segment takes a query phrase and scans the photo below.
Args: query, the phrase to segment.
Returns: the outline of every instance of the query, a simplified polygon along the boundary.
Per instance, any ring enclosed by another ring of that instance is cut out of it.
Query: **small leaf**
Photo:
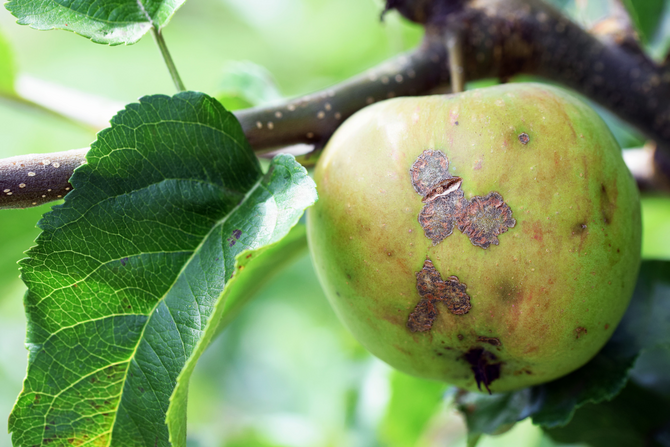
[[[490,396],[464,392],[458,399],[459,409],[465,414],[469,428],[470,436],[476,436],[482,433],[492,434],[505,424],[532,416],[533,423],[549,428],[563,426],[570,421],[576,409],[586,404],[611,400],[622,390],[628,379],[629,371],[642,351],[661,346],[670,346],[670,333],[667,329],[670,324],[670,262],[656,261],[642,262],[640,274],[630,306],[612,337],[601,351],[588,363],[572,373],[548,383],[510,393],[497,394]]]
[[[314,183],[290,155],[277,156],[264,176],[236,118],[211,97],[190,91],[172,97],[150,96],[128,106],[113,119],[111,128],[101,132],[87,155],[87,164],[77,169],[71,180],[74,190],[39,222],[42,233],[22,264],[22,277],[29,289],[25,299],[28,328],[29,366],[24,388],[10,417],[9,425],[14,445],[40,445],[101,444],[115,446],[185,446],[185,395],[190,370],[216,330],[231,284],[266,246],[279,242],[316,198]],[[169,429],[165,419],[169,407],[171,414]]]
[[[623,0],[623,3],[630,16],[643,43],[647,43],[655,33],[659,23],[659,19],[661,18],[664,6],[664,0]]]
[[[215,97],[229,110],[234,110],[263,105],[281,99],[281,94],[280,94],[275,81],[270,72],[261,66],[247,61],[230,61],[224,68],[223,75],[219,83]]]
[[[5,7],[17,18],[19,24],[28,25],[35,29],[42,30],[62,29],[74,32],[90,39],[94,42],[111,45],[132,44],[136,42],[153,27],[159,29],[167,24],[175,11],[181,6],[184,0],[104,0],[100,1],[90,0],[75,1],[69,0],[10,0]]]
[[[410,376],[394,370],[391,374],[391,398],[384,417],[379,427],[380,438],[385,446],[392,447],[412,446],[417,444],[431,419],[439,410],[444,408],[444,395],[447,388],[446,384]]]

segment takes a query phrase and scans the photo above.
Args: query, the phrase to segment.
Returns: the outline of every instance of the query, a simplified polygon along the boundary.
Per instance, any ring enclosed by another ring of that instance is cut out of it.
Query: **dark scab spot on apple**
[[[611,198],[608,190],[603,183],[601,186],[601,212],[603,221],[606,225],[612,223],[613,215],[616,209],[616,201]]]
[[[419,214],[418,220],[424,231],[425,236],[429,238],[435,246],[453,233],[456,221],[463,212],[467,206],[467,201],[462,190],[459,189],[446,196],[441,196],[430,202],[425,205]]]
[[[522,133],[518,135],[518,140],[524,145],[528,144],[528,143],[530,140],[530,138],[528,134],[524,132],[522,132]]]
[[[478,342],[487,343],[493,346],[499,347],[503,345],[502,344],[499,339],[495,337],[479,336],[478,335],[477,340]]]
[[[574,225],[571,232],[572,236],[582,236],[586,231],[588,227],[586,223],[578,222],[578,223]]]
[[[470,238],[473,245],[486,249],[492,244],[499,245],[498,236],[517,224],[512,215],[512,211],[498,192],[491,192],[485,197],[476,196],[468,202],[461,188],[462,178],[449,175],[448,170],[449,164],[447,156],[443,152],[436,150],[426,150],[419,156],[410,169],[412,184],[417,193],[423,196],[422,202],[427,203],[419,213],[418,220],[426,236],[436,245],[452,234],[455,226]]]
[[[576,339],[578,339],[582,337],[582,336],[587,334],[587,329],[583,327],[578,327],[575,329]]]
[[[442,151],[436,150],[425,150],[417,159],[412,166],[410,170],[410,174],[412,181],[412,185],[417,193],[424,196],[436,185],[444,180],[453,177],[448,173],[449,163],[448,158]]]
[[[469,363],[473,372],[478,387],[481,392],[481,386],[483,383],[489,394],[492,394],[489,388],[489,386],[492,382],[500,377],[501,362],[494,362],[498,359],[495,355],[479,347],[471,349],[463,355],[464,360]]]
[[[508,229],[516,226],[516,221],[512,216],[512,211],[509,206],[505,203],[502,196],[495,191],[490,193],[486,197],[475,196],[469,203],[466,210],[457,222],[459,230],[469,237],[472,244],[480,247],[484,249],[488,248],[491,244],[498,245],[499,243],[497,236],[508,231]]]
[[[413,332],[423,332],[430,331],[434,321],[438,314],[434,304],[434,300],[426,299],[422,299],[416,306],[412,313],[410,315],[406,326]]]
[[[439,273],[435,268],[431,260],[427,259],[424,263],[422,270],[416,273],[418,291],[421,299],[409,316],[406,326],[413,332],[426,332],[431,330],[435,319],[439,313],[436,304],[441,303],[445,304],[449,312],[455,315],[462,315],[467,313],[471,308],[470,298],[466,291],[466,285],[461,283],[454,275],[444,281]]]
[[[457,337],[459,340],[460,341],[461,341],[465,338],[464,337],[462,334],[458,334]]]

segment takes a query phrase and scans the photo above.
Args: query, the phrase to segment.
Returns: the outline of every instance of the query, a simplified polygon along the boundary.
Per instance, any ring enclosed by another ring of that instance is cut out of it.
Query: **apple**
[[[325,147],[314,174],[320,199],[308,212],[308,239],[319,279],[335,311],[352,333],[370,352],[397,369],[416,376],[448,382],[465,389],[501,392],[550,381],[577,369],[591,359],[611,336],[630,301],[640,262],[641,224],[638,190],[621,157],[621,151],[606,125],[591,108],[567,92],[543,84],[507,84],[453,95],[391,99],[365,108],[344,122]]]

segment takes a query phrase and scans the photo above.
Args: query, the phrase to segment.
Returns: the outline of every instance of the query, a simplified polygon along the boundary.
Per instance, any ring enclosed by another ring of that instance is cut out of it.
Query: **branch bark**
[[[614,42],[603,42],[582,29],[551,7],[538,0],[393,0],[393,5],[410,18],[423,23],[426,28],[426,37],[422,45],[414,51],[396,58],[339,85],[317,93],[271,106],[241,111],[236,114],[254,150],[261,152],[284,146],[305,143],[321,147],[344,119],[368,104],[395,96],[422,95],[451,82],[445,34],[448,30],[459,29],[462,42],[463,66],[468,80],[496,77],[504,80],[519,74],[537,75],[575,90],[611,110],[636,127],[656,144],[655,164],[667,174],[670,170],[670,65],[659,66],[640,52]],[[44,171],[45,181],[29,193],[24,171],[29,166],[36,167],[45,155],[0,160],[0,208],[32,206],[54,200],[68,187],[67,180],[72,171]],[[74,168],[83,161],[84,151],[71,152],[67,166]],[[412,4],[419,4],[420,10],[410,8]]]

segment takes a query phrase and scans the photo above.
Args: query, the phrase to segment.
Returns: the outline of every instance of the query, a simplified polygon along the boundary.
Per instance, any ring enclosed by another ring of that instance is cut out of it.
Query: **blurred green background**
[[[203,356],[191,382],[189,406],[189,446],[352,446],[465,445],[463,421],[441,398],[447,387],[402,376],[368,354],[339,323],[320,290],[307,250],[300,260],[272,280]],[[393,12],[380,24],[381,1],[367,0],[191,0],[179,10],[163,33],[187,88],[214,94],[221,93],[224,70],[233,61],[251,61],[270,71],[282,96],[293,96],[313,91],[341,81],[419,43],[423,30],[402,20]],[[156,46],[149,35],[136,45],[111,47],[94,44],[79,36],[63,31],[40,32],[18,25],[4,8],[0,10],[0,28],[14,54],[18,75],[36,78],[126,104],[146,94],[175,92]],[[0,417],[5,421],[20,390],[28,355],[23,345],[25,326],[22,304],[23,289],[16,264],[39,233],[34,224],[50,206],[33,209],[0,211]],[[88,146],[95,138],[95,131],[15,102],[0,98],[0,157],[58,151]],[[650,196],[643,198],[644,239],[642,252],[647,259],[670,259],[670,199]],[[504,435],[485,439],[480,446],[556,446],[529,422],[523,422]],[[553,2],[587,27],[608,15],[605,1],[557,1]],[[645,140],[608,115],[604,116],[624,147],[641,147]],[[666,44],[665,33],[648,40],[653,51]],[[668,4],[658,29],[670,28]],[[10,446],[9,434],[0,436],[0,447]]]

